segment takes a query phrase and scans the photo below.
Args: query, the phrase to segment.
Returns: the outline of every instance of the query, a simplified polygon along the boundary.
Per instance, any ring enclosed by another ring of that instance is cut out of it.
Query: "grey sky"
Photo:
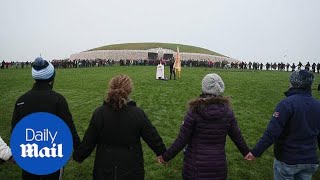
[[[57,58],[67,58],[72,54],[92,48],[115,43],[138,42],[166,42],[188,44],[203,47],[237,59],[246,61],[273,62],[277,61],[292,62],[303,61],[320,62],[320,0],[199,0],[195,1],[187,0],[104,0],[0,0],[0,60],[31,61],[41,53],[43,57],[49,60]]]

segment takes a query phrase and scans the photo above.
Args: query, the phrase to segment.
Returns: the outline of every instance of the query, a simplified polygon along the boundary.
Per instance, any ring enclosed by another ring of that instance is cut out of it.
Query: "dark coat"
[[[26,116],[36,112],[47,112],[55,115],[59,117],[66,123],[70,130],[72,135],[73,141],[73,148],[77,148],[80,143],[80,139],[77,133],[66,99],[60,94],[52,90],[48,82],[38,82],[34,84],[33,88],[17,99],[14,110],[11,124],[12,130],[13,130],[17,123]],[[27,172],[23,170],[22,175],[22,179],[28,179],[44,177],[59,177],[59,170],[49,175],[43,176],[34,175]]]
[[[80,139],[77,133],[67,102],[65,98],[60,94],[52,90],[50,86],[47,82],[40,82],[34,84],[33,88],[17,99],[14,110],[11,124],[12,130],[21,119],[30,114],[37,112],[47,112],[55,115],[59,117],[66,123],[70,130],[72,135],[73,141],[73,147],[76,148],[80,143]]]
[[[244,156],[250,151],[243,138],[232,110],[227,104],[217,102],[212,98],[202,105],[200,101],[205,99],[203,98],[199,98],[200,106],[195,108],[197,110],[189,110],[185,117],[178,136],[169,149],[163,155],[164,160],[168,161],[175,157],[178,153],[180,151],[187,145],[185,153],[183,169],[182,175],[184,179],[190,179],[194,180],[205,179],[226,179],[227,175],[227,167],[225,150],[226,136],[229,135],[231,139],[235,144],[242,154]]]
[[[283,99],[277,106],[265,132],[255,147],[252,151],[252,154],[257,157],[260,157],[264,151],[274,143],[274,154],[276,159],[290,165],[301,164],[319,164],[317,153],[317,145],[320,144],[320,124],[319,120],[320,114],[320,102],[312,97],[311,90],[290,88],[285,94],[288,98]]]
[[[113,110],[111,106],[105,103],[104,105],[97,108],[93,114],[88,128],[85,134],[82,142],[78,149],[73,153],[74,160],[81,162],[91,154],[93,150],[97,147],[93,173],[93,179],[105,180],[110,179],[125,179],[140,180],[144,179],[144,164],[142,147],[140,139],[144,140],[157,156],[161,155],[166,149],[164,144],[155,127],[151,123],[144,112],[144,111],[137,107],[135,103],[131,101],[126,106],[119,110]]]

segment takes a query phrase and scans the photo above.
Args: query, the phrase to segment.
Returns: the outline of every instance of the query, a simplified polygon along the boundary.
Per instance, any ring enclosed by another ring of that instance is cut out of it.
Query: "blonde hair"
[[[120,109],[125,106],[126,106],[128,98],[132,91],[133,86],[132,81],[129,76],[125,75],[119,75],[112,78],[109,83],[109,89],[106,94],[105,98],[105,102],[110,103],[113,108],[116,109]]]

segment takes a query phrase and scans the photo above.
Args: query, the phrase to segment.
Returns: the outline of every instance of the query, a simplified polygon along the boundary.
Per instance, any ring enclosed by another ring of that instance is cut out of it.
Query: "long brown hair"
[[[133,86],[132,81],[129,76],[125,75],[119,75],[114,77],[113,77],[109,83],[109,89],[106,94],[105,98],[105,102],[109,103],[114,109],[120,109],[126,105],[130,94],[132,91]]]

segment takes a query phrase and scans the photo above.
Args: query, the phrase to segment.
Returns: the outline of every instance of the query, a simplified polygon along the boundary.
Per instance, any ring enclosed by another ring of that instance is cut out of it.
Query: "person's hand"
[[[245,160],[250,161],[256,160],[255,159],[256,157],[250,152],[245,156]]]
[[[164,160],[162,156],[163,155],[161,155],[157,157],[157,162],[161,164],[166,166],[167,164]]]

